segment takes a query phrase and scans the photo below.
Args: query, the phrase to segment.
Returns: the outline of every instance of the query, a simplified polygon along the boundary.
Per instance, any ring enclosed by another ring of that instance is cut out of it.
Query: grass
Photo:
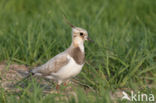
[[[89,35],[96,43],[85,43],[86,55],[86,63],[81,73],[77,77],[81,83],[87,84],[97,92],[90,92],[86,94],[84,89],[78,86],[74,88],[74,92],[78,95],[78,101],[81,103],[87,102],[110,103],[114,102],[109,95],[110,91],[114,91],[124,88],[129,88],[135,91],[140,91],[144,93],[152,93],[156,96],[156,74],[156,11],[155,7],[156,3],[155,0],[97,0],[99,1],[92,0],[88,1],[80,0],[52,0],[0,0],[0,61],[8,60],[11,63],[15,62],[33,67],[44,63],[52,57],[66,49],[71,44],[71,29],[64,21],[63,14],[76,26],[84,28],[89,31]],[[15,93],[15,94],[7,92],[2,88],[0,88],[0,103],[39,103],[66,102],[61,99],[62,95],[56,94],[49,94],[45,95],[42,91],[44,91],[34,79],[19,93]],[[67,101],[71,103],[76,102],[76,98],[72,97]],[[55,98],[60,98],[56,102]],[[153,88],[149,88],[149,86],[153,86]],[[122,101],[116,100],[120,103]]]

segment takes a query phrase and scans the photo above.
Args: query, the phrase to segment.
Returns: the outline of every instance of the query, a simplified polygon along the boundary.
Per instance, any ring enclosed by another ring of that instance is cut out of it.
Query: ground
[[[130,91],[134,91],[136,93],[152,94],[156,96],[156,28],[156,8],[155,10],[156,0],[97,0],[99,1],[91,0],[17,0],[0,0],[0,72],[0,103],[45,103],[68,102],[66,103],[80,102],[84,103],[88,102],[93,103],[127,103],[127,100],[121,100],[122,91],[124,91],[130,95]],[[55,84],[42,78],[33,78],[23,82],[22,86],[13,87],[14,82],[22,80],[24,73],[21,75],[16,71],[28,71],[35,67],[45,63],[47,61],[70,46],[71,40],[71,29],[65,21],[63,15],[75,26],[77,26],[86,29],[90,38],[94,40],[95,43],[85,42],[85,53],[86,57],[85,64],[80,74],[71,82],[67,88],[72,86],[71,94],[65,94],[66,86],[65,88],[62,84],[60,92],[51,92],[51,90],[55,90]],[[80,82],[75,84],[74,80]],[[145,103],[150,101],[140,101]],[[137,101],[131,101],[132,103]]]

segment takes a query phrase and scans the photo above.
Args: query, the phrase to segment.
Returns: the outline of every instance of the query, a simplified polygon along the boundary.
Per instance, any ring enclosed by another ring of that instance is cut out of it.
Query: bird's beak
[[[95,42],[93,40],[88,37],[87,36],[87,40],[91,42]]]

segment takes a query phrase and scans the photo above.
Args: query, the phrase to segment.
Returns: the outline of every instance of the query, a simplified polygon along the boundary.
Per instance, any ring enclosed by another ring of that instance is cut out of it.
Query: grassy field
[[[156,99],[156,25],[156,0],[78,0],[6,0],[0,0],[0,62],[7,61],[11,64],[12,63],[24,64],[30,67],[34,67],[42,64],[57,54],[65,50],[71,44],[71,29],[64,21],[63,14],[67,17],[70,22],[76,26],[84,28],[89,31],[89,36],[96,42],[94,43],[85,42],[86,58],[86,63],[81,73],[76,77],[80,82],[88,85],[93,89],[86,93],[86,90],[81,86],[72,86],[77,97],[79,103],[112,103],[116,101],[119,103],[127,103],[127,101],[121,101],[120,99],[114,100],[111,99],[110,92],[115,92],[118,90],[132,90],[135,92],[141,91],[139,92],[150,94],[150,93],[154,94]],[[45,94],[39,84],[35,79],[29,81],[28,86],[24,87],[20,93],[13,93],[5,91],[3,88],[0,88],[0,103],[41,103],[68,102],[73,103],[77,101],[74,97],[69,98],[68,101],[61,99],[62,95],[58,93]]]

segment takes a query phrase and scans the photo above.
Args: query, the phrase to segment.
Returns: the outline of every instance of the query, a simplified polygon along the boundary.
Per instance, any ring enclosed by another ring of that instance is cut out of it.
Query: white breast
[[[69,63],[60,69],[57,73],[53,73],[52,75],[54,75],[58,77],[58,79],[60,79],[65,80],[75,76],[80,73],[81,70],[83,66],[83,64],[81,65],[77,64],[72,57],[68,55]]]

